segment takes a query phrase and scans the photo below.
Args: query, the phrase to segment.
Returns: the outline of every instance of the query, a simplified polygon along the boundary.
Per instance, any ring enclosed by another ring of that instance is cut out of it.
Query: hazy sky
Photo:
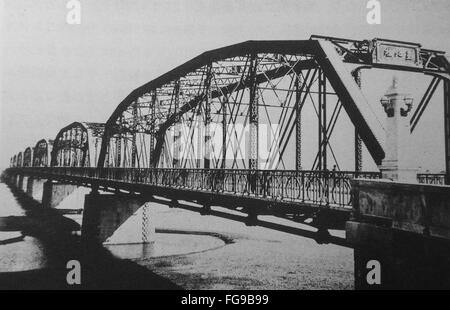
[[[207,50],[252,39],[307,39],[313,34],[319,34],[360,39],[370,39],[378,37],[417,42],[428,48],[450,51],[449,33],[450,29],[450,0],[381,0],[382,10],[382,25],[369,25],[366,21],[366,0],[263,0],[193,0],[189,1],[113,0],[81,0],[81,25],[66,24],[67,0],[1,0],[0,67],[0,121],[0,144],[1,150],[0,167],[7,166],[11,155],[20,151],[42,138],[54,138],[60,128],[74,121],[95,121],[104,122],[123,98],[140,85]],[[437,109],[429,121],[437,120],[441,110]]]

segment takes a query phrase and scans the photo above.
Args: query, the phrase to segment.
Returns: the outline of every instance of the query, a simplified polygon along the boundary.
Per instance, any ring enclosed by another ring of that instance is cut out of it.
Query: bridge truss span
[[[441,81],[444,86],[444,109],[446,168],[448,176],[450,169],[450,139],[449,94],[448,90],[450,66],[444,52],[421,48],[420,44],[380,39],[362,41],[312,35],[309,40],[284,41],[249,41],[206,52],[132,91],[117,107],[105,124],[76,122],[58,132],[51,155],[50,166],[75,166],[131,168],[222,169],[266,170],[312,170],[316,171],[375,170],[384,157],[384,125],[377,115],[382,109],[379,102],[368,102],[362,87],[361,69],[385,69],[421,73],[431,77],[431,82],[411,116],[411,133],[415,129]],[[23,157],[11,158],[11,166],[23,165]],[[354,164],[348,165],[348,148],[354,151]],[[362,152],[369,153],[369,166],[363,165]],[[26,166],[45,165],[40,163],[25,161]],[[350,126],[354,132],[341,130]]]
[[[23,167],[31,167],[32,165],[33,153],[33,149],[31,147],[27,147],[29,148],[26,148],[23,154]]]
[[[53,143],[53,140],[40,139],[36,144],[34,148],[33,157],[33,167],[48,167],[50,164],[51,155],[51,151]]]
[[[249,41],[206,52],[132,91],[117,107],[105,123],[74,122],[60,130],[54,141],[42,140],[11,158],[11,171],[108,190],[140,193],[148,197],[161,196],[172,201],[187,200],[207,207],[216,206],[242,210],[250,214],[282,215],[304,223],[306,219],[316,221],[332,222],[344,223],[351,211],[352,199],[351,180],[357,178],[381,178],[379,168],[385,156],[384,142],[386,135],[384,125],[386,114],[378,98],[364,88],[362,70],[379,69],[415,73],[422,80],[417,92],[422,98],[413,106],[411,102],[410,133],[425,126],[418,125],[439,85],[443,85],[445,145],[446,174],[421,173],[416,177],[420,183],[450,184],[450,65],[443,52],[423,49],[420,44],[380,39],[359,41],[313,35],[310,40],[286,41]]]
[[[53,143],[53,147],[51,153],[51,166],[91,167],[95,166],[98,156],[105,125],[101,123],[83,122],[74,122],[60,130]]]
[[[199,56],[135,90],[120,103],[105,125],[105,131],[98,167],[165,168],[264,169],[273,170],[306,169],[327,170],[329,166],[336,166],[338,170],[342,169],[333,147],[332,135],[341,112],[346,111],[350,122],[359,128],[358,132],[376,163],[380,163],[384,152],[370,116],[360,107],[361,96],[355,82],[351,93],[345,95],[341,90],[347,88],[352,75],[348,73],[343,82],[343,73],[334,69],[336,62],[329,64],[330,52],[323,48],[323,44],[314,40],[300,41],[250,41],[207,52]],[[311,162],[304,161],[302,144],[302,119],[315,119],[318,138],[316,154]],[[264,142],[263,136],[272,141]]]

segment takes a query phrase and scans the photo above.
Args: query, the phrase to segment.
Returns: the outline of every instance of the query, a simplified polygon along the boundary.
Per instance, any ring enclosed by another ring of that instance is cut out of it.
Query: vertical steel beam
[[[197,140],[196,157],[196,168],[201,168],[202,163],[203,151],[202,138],[203,140],[202,131],[201,111],[200,107],[197,111],[196,116],[197,136]]]
[[[169,155],[170,150],[168,144],[168,140],[165,139],[165,141],[162,149],[164,154],[163,162],[162,164],[162,168],[169,168],[170,166],[170,153]],[[172,163],[173,165],[173,162]]]
[[[358,128],[355,126],[354,142],[354,146],[355,156],[354,155],[355,168],[354,168],[356,172],[362,171],[362,140],[358,132]],[[357,85],[361,89],[362,82],[361,81],[361,69],[357,69],[353,72],[353,76]]]
[[[110,152],[111,146],[110,148],[111,139],[115,139],[113,137],[107,142],[106,151],[105,162],[103,166],[104,167],[109,167],[110,165]]]
[[[445,180],[447,185],[449,185],[450,183],[450,81],[446,79],[444,79],[444,110],[445,144],[445,160],[446,176]]]
[[[323,170],[326,171],[327,169],[327,148],[328,144],[327,127],[327,81],[325,73],[322,71],[322,108],[323,109],[322,116],[322,144],[323,142],[322,150],[323,162],[322,160]]]
[[[86,166],[86,160],[87,154],[80,149],[77,149],[76,152],[76,162],[77,160],[76,166]],[[84,136],[84,130],[83,132],[81,128],[78,128],[77,131],[77,136],[79,137],[80,141],[85,141],[87,153],[89,153],[89,148],[88,150],[89,145],[88,136],[87,130],[86,133],[85,140],[84,139],[83,134]],[[88,167],[90,164],[91,163],[88,163]]]
[[[80,166],[84,167],[86,164],[87,161],[90,165],[89,143],[89,139],[88,132],[86,131],[81,131],[81,128],[80,130],[80,140],[84,140],[85,142],[85,144],[81,152],[82,156],[80,164]]]
[[[149,155],[149,167],[156,167],[155,165],[155,161],[153,157],[153,153],[155,148],[155,142],[156,126],[155,122],[156,120],[155,116],[156,104],[157,97],[156,92],[155,90],[152,95],[152,103],[150,113],[150,141],[149,146],[150,150]]]
[[[211,141],[211,134],[210,130],[211,122],[211,90],[212,68],[212,64],[210,64],[207,70],[207,74],[205,84],[205,106],[204,110],[205,116],[204,123],[205,127],[204,148],[204,169],[210,169],[211,153],[211,148],[212,150]]]
[[[134,169],[136,166],[137,150],[136,139],[138,124],[138,99],[135,99],[137,100],[133,102],[132,107],[133,124],[132,127],[132,151],[131,158],[132,162],[131,165]]]
[[[84,131],[81,130],[81,128],[78,128],[77,131],[77,135],[81,141],[85,141],[87,152],[83,152],[81,149],[77,149],[76,152],[76,166],[86,166],[86,162],[87,154],[85,153],[89,153],[89,147],[88,134],[86,130],[86,133],[85,140],[84,139]],[[90,163],[88,163],[88,166],[90,166]]]
[[[95,144],[94,148],[95,146],[94,159],[94,165],[96,165],[98,158],[98,148],[99,140],[96,136],[95,140]]]
[[[77,166],[80,164],[80,159],[79,161],[80,153],[80,148],[78,147],[74,147],[73,154],[73,161],[72,166],[76,167]],[[83,140],[81,135],[80,134],[80,128],[76,127],[75,130],[75,140],[77,145],[81,145],[81,143]],[[81,165],[83,165],[82,163]]]
[[[122,167],[130,167],[131,164],[130,164],[128,156],[128,138],[127,134],[125,134],[122,143],[123,141],[123,154],[122,163]]]
[[[75,167],[78,166],[79,162],[78,164],[79,149],[78,145],[81,145],[82,139],[81,141],[81,137],[79,137],[79,128],[77,127],[75,128],[74,129],[74,140],[76,141],[76,145],[75,143],[72,153],[72,162],[71,166]]]
[[[173,145],[173,150],[172,166],[175,168],[180,168],[180,164],[181,160],[180,157],[181,135],[180,121],[182,120],[177,115],[174,126]],[[173,101],[174,109],[174,113],[176,116],[179,111],[179,105],[180,85],[180,81],[179,79],[175,82],[174,93],[172,99]]]
[[[121,115],[119,119],[119,130],[118,137],[116,140],[116,167],[121,167],[121,163],[122,143],[122,133],[123,119],[122,121],[123,116]]]
[[[319,69],[318,86],[318,170],[322,170],[322,132],[321,134],[323,124],[322,123],[322,98],[321,93],[322,89],[321,85],[322,75],[322,69]]]
[[[64,132],[64,141],[62,150],[63,154],[63,166],[67,166],[68,161],[67,160],[67,156],[68,140],[68,133],[66,132]]]
[[[64,134],[58,139],[60,140],[56,140],[55,143],[53,151],[54,151],[54,154],[56,154],[55,159],[56,162],[54,163],[58,166],[62,166],[64,162],[63,159],[63,153],[61,147],[62,143],[61,141],[64,136]],[[51,164],[53,167],[53,157],[52,155]]]
[[[74,143],[74,132],[73,134],[74,128],[71,128],[70,130],[69,143],[70,149],[69,147],[68,162],[68,166],[71,167],[73,163],[73,154],[75,150]]]
[[[327,125],[326,102],[326,78],[324,73],[322,69],[319,70],[318,89],[318,150],[318,169],[323,171],[327,169],[327,138],[328,140],[326,129]]]
[[[259,167],[258,159],[259,157],[258,149],[259,131],[259,124],[258,85],[256,79],[258,67],[258,63],[257,54],[251,55],[251,60],[249,76],[250,89],[249,100],[250,98],[249,107],[249,117],[250,133],[249,131],[250,139],[250,147],[249,170],[257,170]]]
[[[157,161],[158,164],[157,165],[158,168],[166,168],[165,165],[167,159],[166,152],[166,144],[164,141],[161,147],[161,150],[160,157]]]
[[[78,127],[76,127],[71,130],[71,142],[72,146],[70,154],[70,166],[72,167],[76,167],[78,163],[77,162],[78,150],[81,145],[81,139],[79,139],[78,134]]]
[[[301,172],[302,168],[302,115],[301,113],[302,107],[300,103],[301,101],[302,90],[301,89],[301,84],[302,82],[300,76],[297,75],[295,84],[296,98],[296,141],[296,170]]]
[[[227,145],[226,143],[227,135],[227,112],[228,96],[225,96],[222,101],[222,152],[222,159],[221,168],[224,169],[226,168]]]

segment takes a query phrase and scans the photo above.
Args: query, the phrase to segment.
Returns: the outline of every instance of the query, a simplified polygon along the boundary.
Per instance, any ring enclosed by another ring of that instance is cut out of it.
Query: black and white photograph
[[[164,298],[174,306],[197,305],[210,307],[244,305],[277,305],[276,291],[311,291],[450,290],[450,0],[0,0],[0,290],[126,290],[169,291]]]

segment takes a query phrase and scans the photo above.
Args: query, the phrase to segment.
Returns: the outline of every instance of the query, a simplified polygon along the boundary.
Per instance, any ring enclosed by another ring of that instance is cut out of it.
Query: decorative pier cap
[[[396,100],[400,102],[398,106],[401,117],[406,117],[412,109],[413,105],[413,100],[412,96],[404,91],[398,81],[398,77],[394,76],[392,84],[388,89],[380,101],[388,117],[392,117],[395,115],[396,105]],[[402,105],[402,100],[403,102],[404,105]]]

